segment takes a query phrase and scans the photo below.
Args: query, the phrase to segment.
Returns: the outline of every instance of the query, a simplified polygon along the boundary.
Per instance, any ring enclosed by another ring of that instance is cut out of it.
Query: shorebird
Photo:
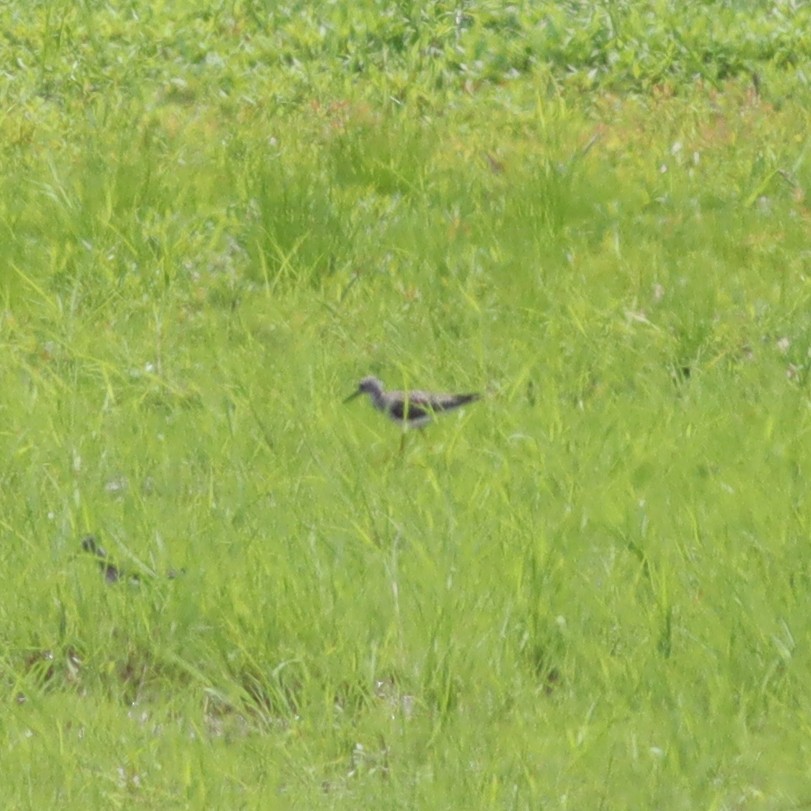
[[[111,561],[106,550],[99,545],[94,535],[88,535],[83,538],[81,543],[82,549],[95,557],[106,582],[110,584],[114,584],[125,578],[135,584],[142,582],[143,575],[122,569]],[[168,579],[175,579],[180,574],[185,574],[185,569],[178,570],[170,569],[166,575]]]
[[[347,402],[362,394],[368,394],[373,406],[391,419],[404,427],[424,427],[436,413],[452,410],[479,399],[481,395],[477,393],[455,394],[432,393],[421,391],[397,391],[385,392],[382,381],[369,375],[361,380],[356,391],[343,401]]]
[[[98,560],[98,564],[107,583],[117,583],[122,576],[122,572],[115,564],[111,562],[105,549],[98,545],[96,538],[92,535],[87,535],[82,540],[82,549],[87,552],[95,556]]]

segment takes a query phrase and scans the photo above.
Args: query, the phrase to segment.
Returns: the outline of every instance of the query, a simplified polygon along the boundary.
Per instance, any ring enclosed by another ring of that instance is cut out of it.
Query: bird
[[[87,535],[82,540],[82,549],[94,556],[98,559],[99,568],[104,576],[106,582],[110,584],[118,582],[124,574],[119,567],[110,561],[106,550],[98,544],[95,536],[91,535]]]
[[[82,549],[95,557],[106,582],[112,585],[125,578],[134,584],[140,583],[145,575],[122,569],[110,560],[107,550],[99,545],[96,536],[91,534],[84,537],[81,542]],[[185,573],[185,569],[176,570],[170,569],[165,576],[169,579],[174,579]]]
[[[417,390],[411,391],[385,391],[383,383],[375,376],[366,376],[360,382],[356,390],[345,399],[344,404],[363,394],[368,394],[373,406],[394,421],[404,427],[424,427],[438,413],[452,410],[480,399],[481,395],[477,393],[451,394],[426,392]]]

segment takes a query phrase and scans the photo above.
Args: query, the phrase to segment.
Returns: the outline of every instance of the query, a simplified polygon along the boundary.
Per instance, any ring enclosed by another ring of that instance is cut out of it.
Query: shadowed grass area
[[[9,807],[786,808],[808,802],[808,590],[809,320],[807,7],[717,3],[689,9],[667,3],[414,6],[378,3],[273,9],[251,2],[197,9],[180,2],[159,5],[13,4],[5,37],[0,198],[0,524],[1,528],[0,675],[6,693],[0,778]],[[484,399],[406,436],[364,402],[340,403],[370,373],[391,387],[483,392]]]

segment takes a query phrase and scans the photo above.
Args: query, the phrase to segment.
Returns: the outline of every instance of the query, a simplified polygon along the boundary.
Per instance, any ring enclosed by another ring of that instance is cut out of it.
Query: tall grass
[[[807,8],[651,3],[329,7],[112,3],[104,6],[12,4],[4,54],[3,168],[0,174],[0,331],[2,380],[0,676],[6,689],[0,781],[8,807],[785,808],[808,802],[808,582],[809,325]],[[369,372],[396,386],[483,391],[484,400],[405,438],[363,403],[340,403]],[[90,532],[109,553],[104,563],[81,550]],[[108,584],[99,568],[112,564],[122,577]]]

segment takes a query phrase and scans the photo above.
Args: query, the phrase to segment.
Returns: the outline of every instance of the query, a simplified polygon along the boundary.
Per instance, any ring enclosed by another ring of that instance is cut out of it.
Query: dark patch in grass
[[[679,363],[677,362],[671,365],[671,378],[675,385],[686,383],[690,380],[692,373],[692,366],[688,363]]]
[[[146,579],[153,579],[141,573],[136,573],[123,569],[110,559],[106,550],[100,546],[94,535],[87,535],[82,540],[81,545],[83,550],[95,557],[106,582],[111,585],[125,579],[132,583],[137,584]],[[169,569],[166,574],[166,579],[174,579],[185,573],[185,569]]]
[[[96,538],[92,534],[84,537],[81,543],[83,550],[96,557],[100,569],[107,583],[116,583],[122,578],[122,572],[118,567],[108,559],[108,555],[105,549],[98,545]]]
[[[638,544],[626,537],[624,537],[625,542],[628,549],[638,560],[646,580],[651,584],[651,573],[648,558],[645,552]]]
[[[24,672],[31,677],[39,689],[53,688],[78,683],[83,660],[74,646],[68,646],[62,650],[56,651],[48,648],[31,651],[24,657]],[[28,698],[22,690],[16,697],[17,703],[24,703]]]
[[[528,640],[524,653],[544,693],[550,695],[561,686],[562,676],[558,667],[552,661],[554,657],[550,652],[550,646],[547,640],[539,638]]]

